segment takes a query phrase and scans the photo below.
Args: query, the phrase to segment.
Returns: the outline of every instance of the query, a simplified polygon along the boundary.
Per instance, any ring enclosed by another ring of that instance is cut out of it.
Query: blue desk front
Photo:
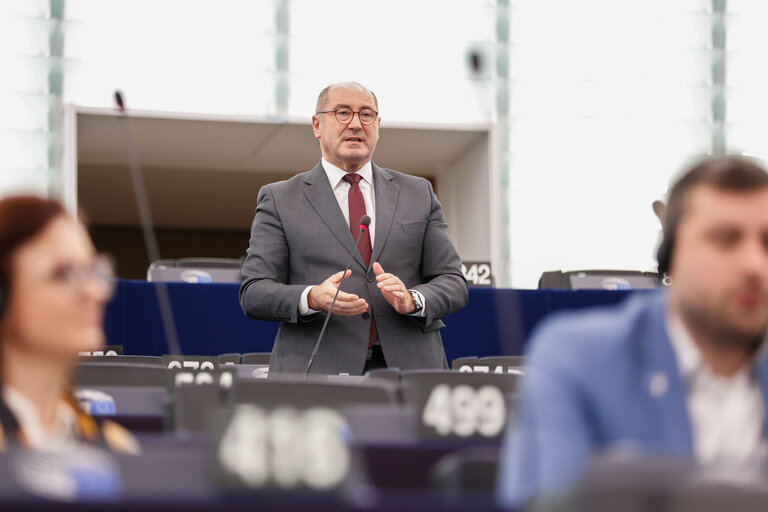
[[[468,305],[462,310],[444,319],[447,328],[443,329],[442,334],[448,360],[464,356],[518,355],[522,353],[527,337],[535,325],[544,317],[554,311],[617,303],[632,292],[612,291],[518,290],[510,289],[470,288]],[[230,352],[266,352],[271,351],[278,324],[249,319],[243,314],[238,301],[238,286],[234,284],[199,284],[169,283],[168,288],[183,353],[195,355],[214,355]],[[145,281],[119,280],[115,296],[107,308],[105,327],[109,344],[123,345],[126,354],[141,355],[161,355],[169,352],[164,336],[154,285]]]

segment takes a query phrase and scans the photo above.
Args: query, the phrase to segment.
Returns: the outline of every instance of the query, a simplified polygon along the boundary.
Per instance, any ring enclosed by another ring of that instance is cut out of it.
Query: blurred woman
[[[68,214],[58,201],[31,196],[17,196],[0,201],[0,449],[13,442],[35,449],[51,448],[74,440],[104,444],[118,452],[136,452],[138,447],[133,436],[114,422],[105,421],[100,425],[77,405],[71,394],[70,378],[78,351],[95,351],[104,344],[103,319],[105,305],[112,293],[113,280],[109,261],[97,254],[82,223]]]

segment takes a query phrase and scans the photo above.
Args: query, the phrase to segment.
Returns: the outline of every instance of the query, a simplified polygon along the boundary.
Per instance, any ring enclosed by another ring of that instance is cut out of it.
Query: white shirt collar
[[[42,425],[37,407],[24,393],[5,384],[2,388],[2,398],[14,416],[24,434],[25,439],[32,449],[38,449],[52,446],[75,438],[77,421],[76,413],[71,406],[62,400],[58,404],[53,427],[50,431],[46,431]]]
[[[676,315],[669,314],[667,321],[667,329],[669,337],[678,360],[678,364],[681,375],[686,380],[695,373],[701,370],[704,363],[700,351],[682,320]]]
[[[344,176],[348,174],[346,171],[328,162],[326,159],[322,158],[321,163],[326,173],[332,188],[335,189]],[[359,175],[373,187],[372,165],[370,159],[355,173]]]

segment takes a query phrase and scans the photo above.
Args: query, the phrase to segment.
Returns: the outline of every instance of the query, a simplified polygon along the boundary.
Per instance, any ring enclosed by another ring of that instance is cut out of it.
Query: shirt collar
[[[330,163],[323,157],[321,161],[322,166],[326,173],[332,188],[335,189],[343,178],[348,173],[342,169]],[[366,181],[369,185],[373,186],[372,164],[370,160],[364,164],[356,173],[360,175],[362,179]]]
[[[688,330],[681,319],[677,315],[669,314],[667,321],[667,331],[677,358],[681,375],[685,379],[702,370],[704,363],[700,352]]]
[[[24,393],[5,384],[2,388],[2,398],[18,422],[27,442],[34,448],[39,448],[73,438],[76,431],[77,420],[75,411],[64,401],[60,401],[57,407],[55,422],[51,431],[47,433],[41,423],[37,407]]]

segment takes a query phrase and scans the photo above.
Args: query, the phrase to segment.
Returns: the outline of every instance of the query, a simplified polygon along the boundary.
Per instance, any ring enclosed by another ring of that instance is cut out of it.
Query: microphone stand
[[[351,264],[358,247],[359,242],[363,234],[368,228],[363,218],[361,221],[360,230],[349,258],[344,270],[333,300],[326,317],[312,354],[304,374],[305,378],[309,375],[325,332],[327,326],[334,308],[337,299],[340,292],[341,285]],[[366,220],[370,223],[370,218]]]

